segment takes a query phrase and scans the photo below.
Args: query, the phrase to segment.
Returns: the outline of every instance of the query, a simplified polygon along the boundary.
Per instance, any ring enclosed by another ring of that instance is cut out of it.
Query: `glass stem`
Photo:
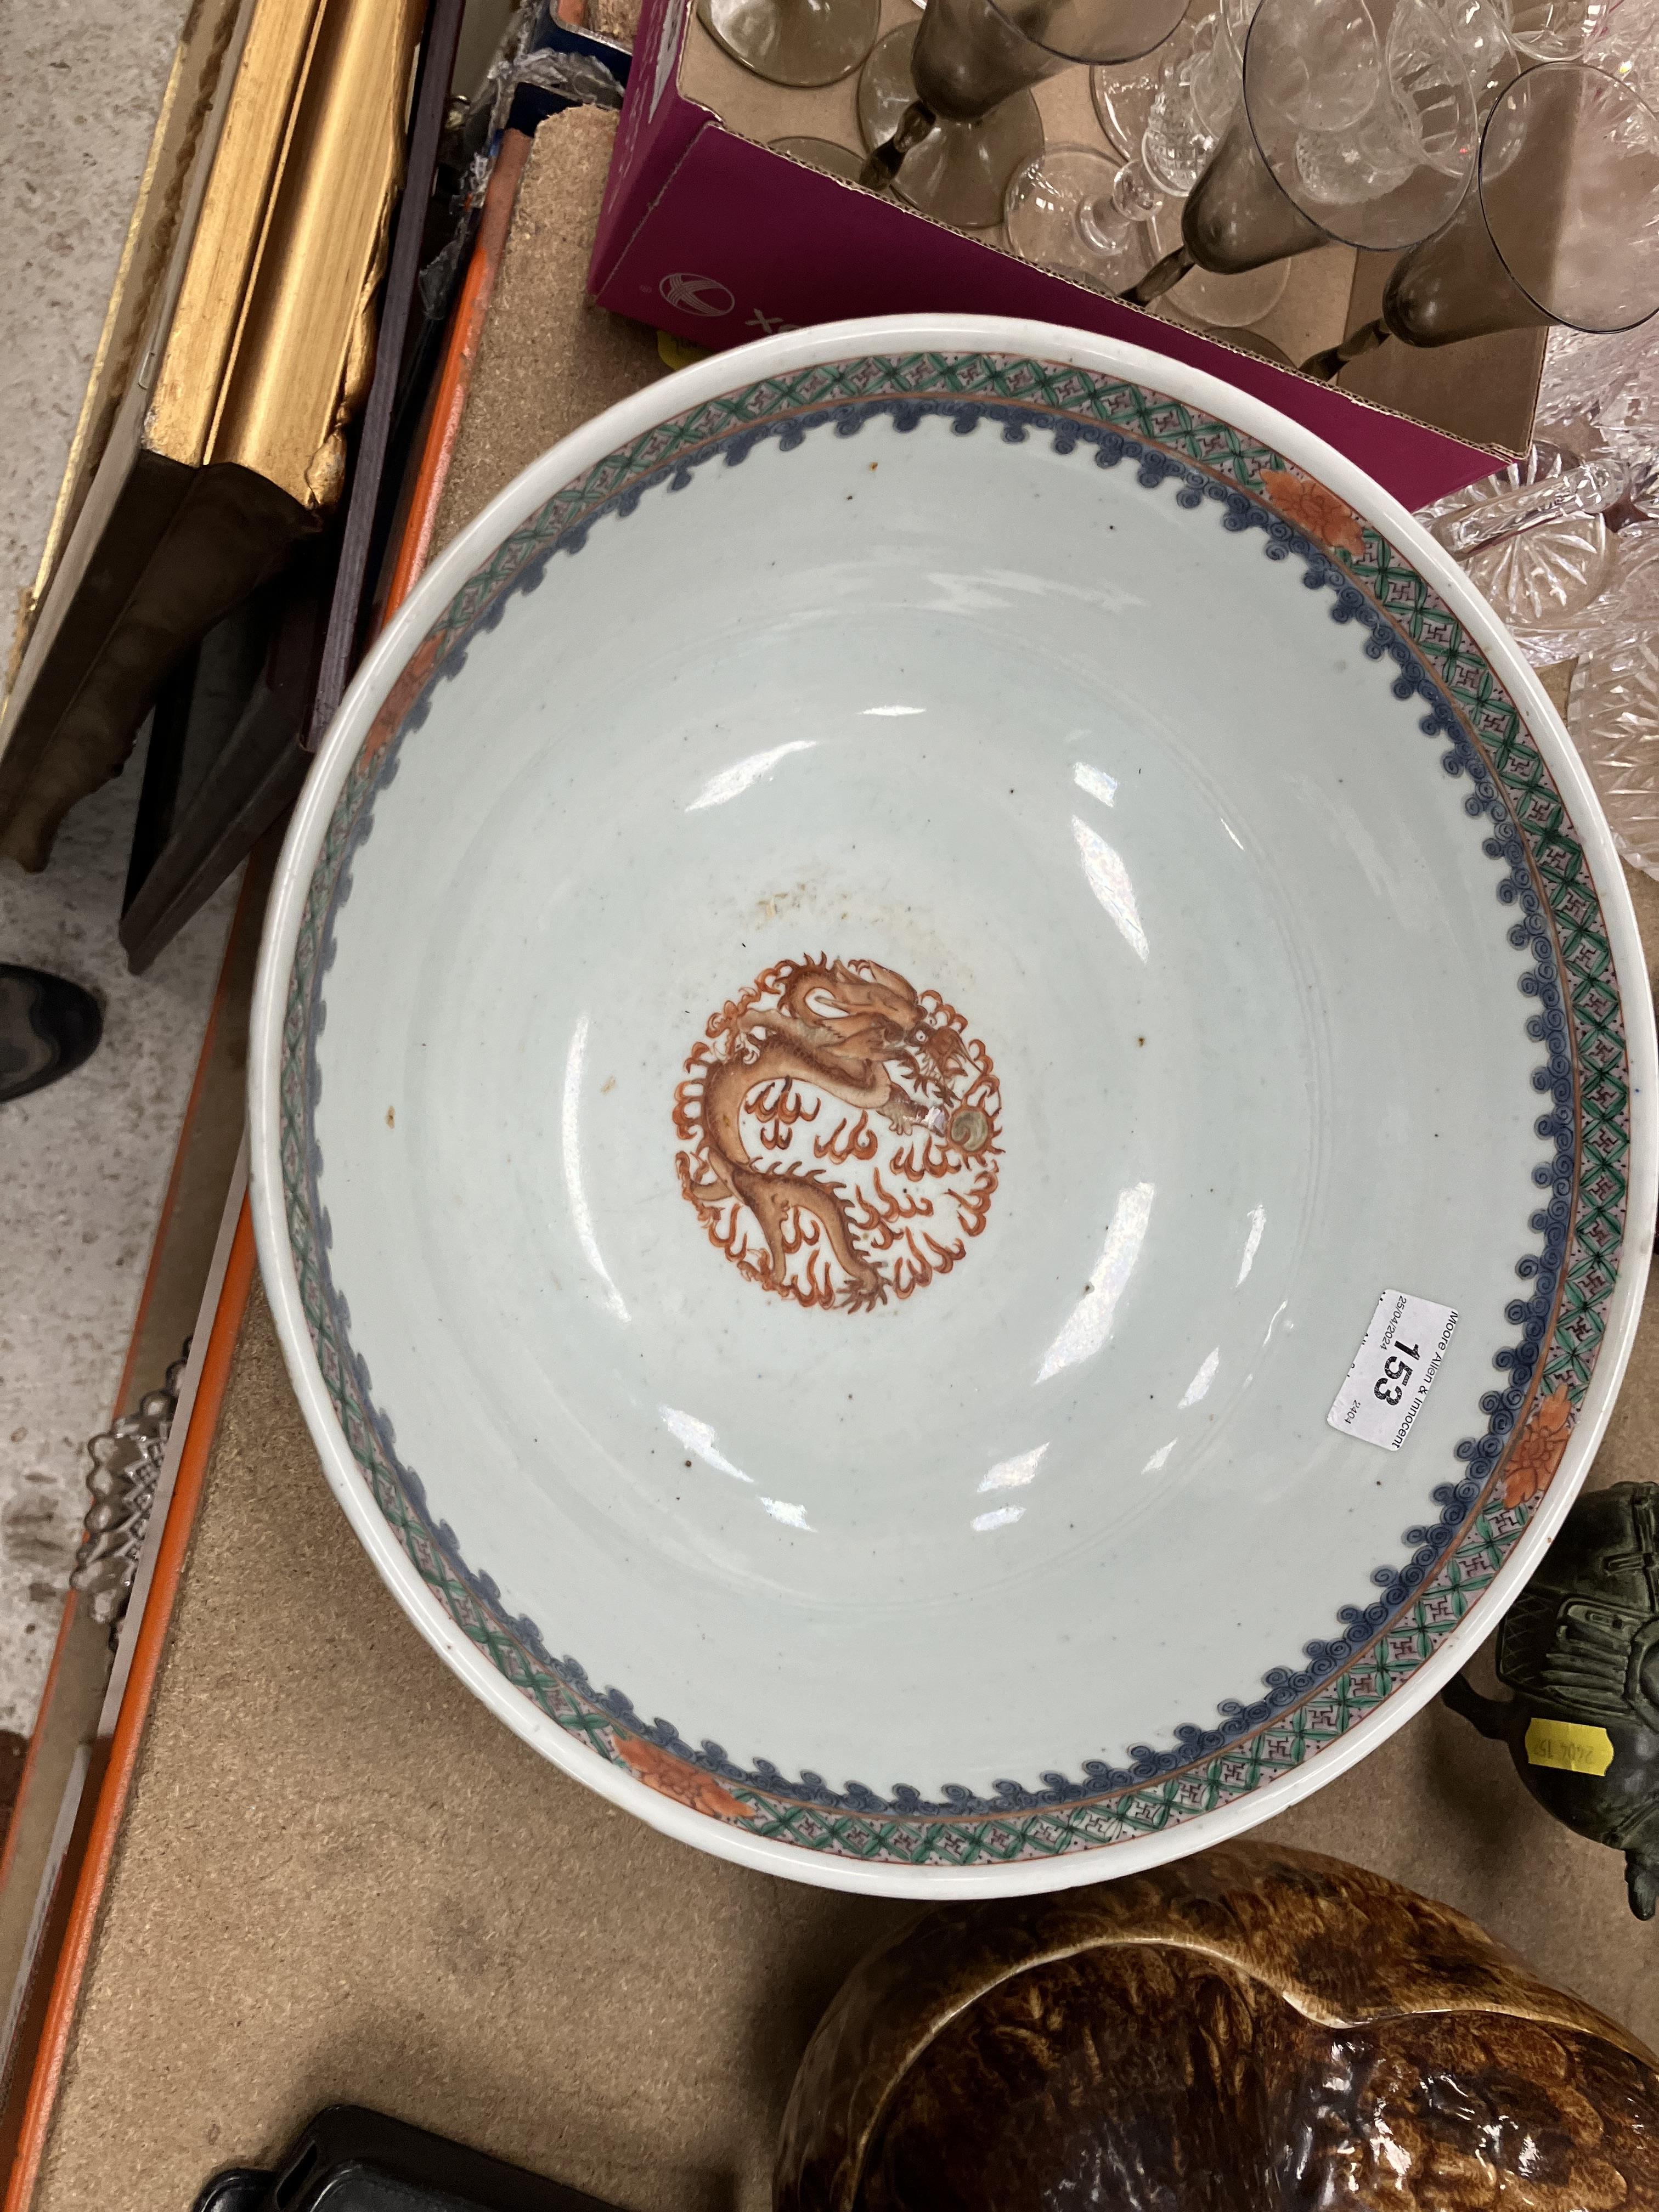
[[[1183,243],[1161,259],[1134,285],[1119,296],[1127,302],[1146,307],[1170,289],[1196,266],[1194,257]]]
[[[1346,363],[1380,346],[1393,335],[1381,319],[1360,326],[1337,346],[1312,356],[1302,363],[1303,374],[1326,380],[1333,380]]]
[[[1121,226],[1118,212],[1111,198],[1103,195],[1097,195],[1084,200],[1079,206],[1075,218],[1077,231],[1086,246],[1096,253],[1111,252],[1116,242]]]
[[[927,103],[918,98],[907,109],[893,137],[871,152],[859,181],[867,188],[881,191],[891,185],[908,155],[921,144],[936,126],[938,118]]]
[[[1448,517],[1431,525],[1433,536],[1453,555],[1465,555],[1500,538],[1519,534],[1545,522],[1601,514],[1629,490],[1630,472],[1614,459],[1594,459],[1541,481],[1513,488],[1481,501],[1462,514]]]

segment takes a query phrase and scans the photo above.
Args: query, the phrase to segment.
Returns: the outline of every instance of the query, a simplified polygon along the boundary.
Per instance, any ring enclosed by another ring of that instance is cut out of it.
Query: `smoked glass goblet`
[[[1131,59],[1156,49],[1182,20],[1187,0],[930,0],[919,25],[905,25],[877,45],[860,80],[860,123],[872,153],[862,179],[874,189],[892,188],[913,205],[959,228],[988,228],[1001,221],[1008,184],[1042,149],[1042,134],[1030,88],[1069,65]]]
[[[1181,202],[1160,191],[1143,159],[1125,161],[1097,148],[1065,144],[1047,147],[1012,180],[1006,202],[1004,234],[1008,247],[1022,258],[1109,295],[1118,296],[1180,237]],[[1270,313],[1285,289],[1286,268],[1281,262],[1241,276],[1218,276],[1195,270],[1169,295],[1170,305],[1182,319],[1226,331],[1234,343],[1243,343],[1241,330]],[[1262,342],[1251,338],[1249,349],[1260,351]]]
[[[1392,338],[1424,348],[1504,330],[1559,325],[1592,333],[1633,329],[1659,311],[1659,119],[1626,84],[1583,64],[1543,64],[1516,78],[1495,104],[1482,134],[1476,185],[1451,220],[1398,262],[1386,287],[1380,317],[1304,366],[1312,374],[1331,377],[1347,362]]]
[[[881,0],[697,0],[697,12],[703,27],[729,55],[757,76],[783,86],[803,88],[826,86],[848,76],[864,62],[877,40]]]
[[[1120,265],[1150,246],[1149,263],[1177,246],[1182,205],[1237,108],[1242,94],[1243,46],[1257,0],[1222,0],[1207,15],[1188,16],[1155,55],[1137,64],[1097,68],[1090,74],[1093,105],[1103,133],[1131,165],[1118,179],[1115,196],[1120,204],[1131,200],[1139,219],[1113,255]],[[1289,270],[1283,262],[1239,275],[1218,276],[1194,269],[1167,295],[1169,307],[1183,319],[1208,326],[1255,351],[1265,350],[1265,342],[1245,332],[1273,308],[1285,291]],[[1114,290],[1112,267],[1104,262],[1085,277]],[[1493,5],[1497,0],[1460,0],[1466,6]]]
[[[1242,102],[1182,210],[1182,242],[1124,296],[1143,305],[1157,298],[1195,267],[1232,275],[1334,241],[1371,250],[1402,250],[1444,225],[1466,191],[1475,150],[1475,113],[1469,79],[1442,16],[1425,0],[1263,0],[1247,35]]]

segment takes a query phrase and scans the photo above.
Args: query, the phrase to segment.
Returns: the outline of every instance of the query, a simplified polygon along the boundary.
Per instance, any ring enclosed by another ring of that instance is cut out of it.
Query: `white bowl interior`
[[[1392,660],[1254,530],[1049,437],[875,414],[852,436],[824,425],[650,488],[507,603],[401,743],[334,918],[314,1122],[331,1277],[394,1449],[469,1565],[593,1686],[731,1761],[927,1799],[1118,1771],[1252,1699],[1407,1567],[1486,1416],[1541,1200],[1531,949],[1511,941],[1504,860]],[[956,1008],[1000,1081],[998,1182],[984,1225],[949,1272],[867,1312],[804,1308],[740,1274],[681,1189],[674,1094],[709,1018],[775,963],[820,957],[878,963]],[[1418,1424],[1397,1453],[1336,1433],[1326,1416],[1385,1287],[1455,1308],[1458,1331]]]

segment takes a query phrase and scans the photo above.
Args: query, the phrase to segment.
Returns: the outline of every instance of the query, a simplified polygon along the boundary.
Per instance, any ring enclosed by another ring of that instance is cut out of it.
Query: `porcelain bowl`
[[[738,1862],[823,1884],[914,1895],[1039,1889],[1131,1870],[1245,1830],[1341,1772],[1413,1713],[1489,1632],[1549,1543],[1605,1425],[1637,1317],[1655,1212],[1653,1022],[1628,893],[1588,782],[1535,678],[1453,564],[1381,489],[1302,428],[1207,376],[1105,339],[1023,322],[886,319],[787,334],[698,363],[600,416],[525,472],[433,565],[358,674],[294,817],[265,935],[252,1078],[253,1196],[263,1269],[292,1376],[332,1487],[408,1617],[489,1707],[562,1769],[664,1831]]]

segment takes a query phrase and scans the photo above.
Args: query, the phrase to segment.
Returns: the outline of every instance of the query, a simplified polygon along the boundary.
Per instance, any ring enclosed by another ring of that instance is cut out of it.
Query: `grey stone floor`
[[[70,817],[51,867],[36,878],[0,861],[0,958],[45,966],[92,988],[106,1003],[105,1042],[84,1070],[31,1098],[0,1108],[0,1729],[28,1729],[38,1702],[84,1507],[85,1440],[107,1423],[222,951],[234,887],[228,886],[142,979],[129,976],[115,935],[137,784],[137,763]],[[0,0],[0,296],[6,307],[0,383],[0,655],[9,647],[13,611],[39,557],[185,6],[175,0]]]
[[[175,0],[0,0],[0,82],[6,93],[0,136],[0,298],[6,308],[0,368],[0,595],[7,647],[18,594],[32,579],[76,421],[185,6]]]

